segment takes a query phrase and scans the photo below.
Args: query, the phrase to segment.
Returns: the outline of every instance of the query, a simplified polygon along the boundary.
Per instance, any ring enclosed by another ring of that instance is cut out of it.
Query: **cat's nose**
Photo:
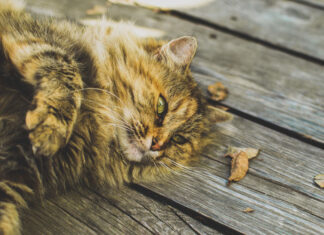
[[[162,146],[159,145],[159,142],[157,138],[155,137],[153,137],[152,140],[152,142],[150,150],[155,151],[159,151],[160,150]]]

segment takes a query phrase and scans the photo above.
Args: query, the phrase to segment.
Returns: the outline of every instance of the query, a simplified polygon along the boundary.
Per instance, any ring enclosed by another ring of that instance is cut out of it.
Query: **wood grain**
[[[319,59],[324,60],[324,35],[323,37],[324,26],[322,23],[324,20],[324,15],[322,10],[297,3],[293,1],[271,0],[219,0],[215,1],[206,1],[205,4],[197,2],[197,6],[188,7],[185,5],[171,9],[196,18],[196,21],[202,20],[212,25],[219,26],[223,28],[238,32],[244,35],[249,35],[252,39],[258,39],[280,47],[285,48],[305,54]],[[154,2],[150,3],[144,0],[144,3],[154,7]],[[161,2],[156,5],[166,5]],[[141,4],[141,0],[135,1]]]
[[[29,210],[25,210],[22,217],[24,234],[162,234],[197,234],[197,230],[201,234],[222,234],[217,231],[202,224],[179,210],[163,204],[145,196],[128,187],[124,187],[120,189],[105,189],[101,190],[85,189],[70,192],[65,195],[53,198],[45,202],[43,207],[39,206],[34,206]]]

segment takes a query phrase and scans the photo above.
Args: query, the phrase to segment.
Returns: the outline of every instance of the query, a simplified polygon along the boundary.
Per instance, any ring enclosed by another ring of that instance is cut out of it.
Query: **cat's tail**
[[[25,4],[24,0],[0,0],[0,11],[21,11],[25,8]]]

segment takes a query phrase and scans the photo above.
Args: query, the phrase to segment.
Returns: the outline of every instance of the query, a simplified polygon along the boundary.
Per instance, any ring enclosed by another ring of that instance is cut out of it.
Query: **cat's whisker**
[[[110,123],[103,126],[112,126],[117,127],[123,129],[127,131],[130,131],[130,129],[124,126],[113,123]]]
[[[170,162],[171,160],[171,163],[183,169],[192,170],[194,169],[191,167],[185,166],[177,162],[166,156],[166,157]]]
[[[110,111],[118,114],[117,112],[110,107],[99,103],[95,100],[92,100],[88,98],[82,98],[83,101],[90,102],[96,105],[100,105],[99,106]],[[115,107],[117,108],[121,109],[119,107]]]
[[[169,167],[169,166],[162,162],[158,162],[169,171],[178,175],[180,174],[180,173],[173,169]]]
[[[88,98],[82,98],[83,101],[90,102],[96,105],[98,105],[108,111],[118,115],[119,117],[119,113],[117,112],[112,108],[105,105],[101,104],[94,100],[92,100]],[[125,120],[119,119],[115,116],[112,115],[112,114],[104,112],[104,116],[105,115],[114,121],[116,121],[127,126],[127,130],[134,132],[134,131],[131,126],[129,126],[127,122]],[[80,89],[73,91],[80,91],[91,90],[100,91],[105,93],[114,97],[118,100],[123,104],[125,103],[119,98],[119,97],[112,93],[106,90],[99,88],[82,88],[84,89]],[[135,119],[134,116],[133,112],[129,112],[129,113],[131,117],[131,121],[134,122]],[[116,106],[113,108],[116,108],[120,110],[122,110],[123,109],[117,106]]]
[[[102,113],[111,119],[113,119],[113,121],[118,121],[122,124],[127,125],[130,129],[130,127],[127,122],[121,119],[119,119],[115,116],[112,114],[113,113],[117,114],[118,114],[117,112],[107,106],[106,106],[102,104],[98,104],[98,103],[94,101],[89,99],[85,99],[83,98],[84,101],[86,101],[94,103],[95,105],[99,105],[101,107],[105,110],[109,112],[106,112]],[[113,112],[111,113],[108,113],[111,112]]]
[[[165,168],[163,169],[167,168],[159,162],[158,161],[158,165],[156,165],[156,166],[158,170],[160,175],[161,174],[163,177],[165,174],[164,170],[163,172],[161,168]],[[168,169],[167,169],[168,171],[170,170]]]
[[[98,88],[94,88],[86,87],[88,88],[84,88],[76,90],[74,91],[80,91],[91,90],[100,91],[110,95],[114,97],[120,101],[123,102],[120,98],[111,92],[104,89]]]
[[[188,167],[176,162],[170,158],[168,156],[167,159],[171,161],[171,163],[183,169],[188,170],[186,171],[183,171],[183,173],[191,175],[194,175],[198,177],[204,177],[208,176],[202,171],[198,171],[200,172],[195,171],[193,167]],[[188,171],[189,171],[189,173],[187,172]]]
[[[160,168],[154,160],[152,161],[155,167],[154,170],[155,168],[158,172],[158,174],[164,175]]]
[[[117,96],[111,92],[100,88],[85,88],[81,89],[78,89],[82,91],[83,90],[91,90],[100,91],[105,93],[114,97],[121,102],[122,105],[125,106],[125,102],[122,100]],[[133,113],[132,112],[128,113],[130,114],[132,119],[134,119]],[[116,108],[119,108],[117,109],[122,110],[122,108],[116,106]]]

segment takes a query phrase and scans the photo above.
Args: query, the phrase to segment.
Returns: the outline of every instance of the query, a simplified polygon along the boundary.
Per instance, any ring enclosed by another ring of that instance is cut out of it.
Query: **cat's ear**
[[[194,37],[188,36],[185,36],[172,40],[161,47],[156,55],[158,59],[165,59],[168,63],[172,63],[179,67],[186,68],[190,65],[195,54],[197,49],[197,41]]]
[[[214,107],[210,105],[207,105],[207,113],[208,119],[212,122],[216,122],[214,123],[229,121],[233,119],[233,115],[221,109]]]

